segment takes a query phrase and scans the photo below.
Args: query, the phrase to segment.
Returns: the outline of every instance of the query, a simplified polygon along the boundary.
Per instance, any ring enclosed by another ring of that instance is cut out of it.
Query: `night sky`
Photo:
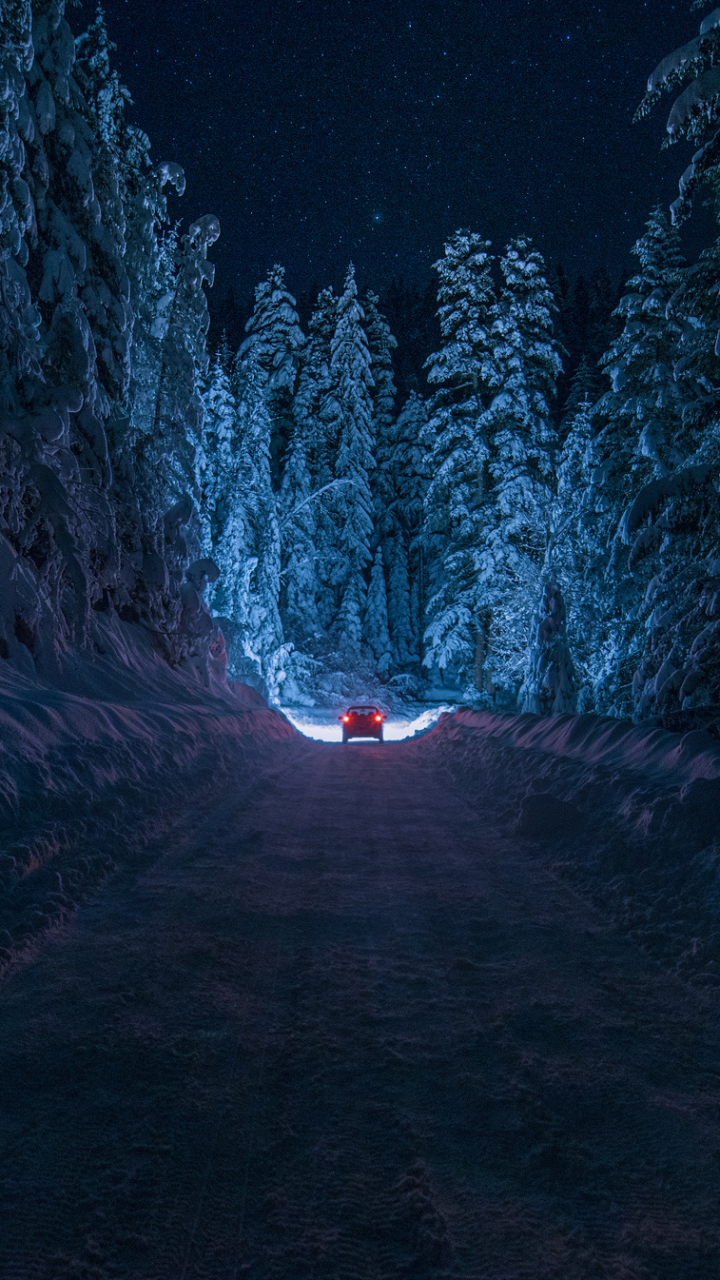
[[[618,275],[654,201],[670,204],[688,156],[679,147],[660,153],[669,102],[639,126],[631,123],[649,73],[665,54],[697,33],[704,12],[690,12],[690,1],[609,0],[595,4],[569,0],[288,0],[172,1],[104,0],[108,26],[117,47],[116,66],[135,99],[129,114],[151,137],[153,158],[182,163],[188,179],[186,195],[172,209],[186,221],[207,212],[219,215],[223,235],[212,251],[220,295],[232,284],[244,298],[276,260],[286,265],[288,285],[297,293],[330,283],[340,286],[349,259],[355,262],[360,281],[379,289],[394,277],[424,283],[449,234],[461,226],[484,233],[499,250],[513,233],[529,232],[552,265],[561,260],[569,275],[603,266]],[[711,235],[709,214],[700,211],[688,234],[691,252]],[[94,3],[67,13],[76,34],[90,18]]]

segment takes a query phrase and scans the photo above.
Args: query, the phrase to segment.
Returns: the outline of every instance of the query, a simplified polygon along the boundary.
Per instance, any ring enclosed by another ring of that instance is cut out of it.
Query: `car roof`
[[[349,713],[356,712],[377,712],[377,707],[370,704],[356,704],[347,709]]]

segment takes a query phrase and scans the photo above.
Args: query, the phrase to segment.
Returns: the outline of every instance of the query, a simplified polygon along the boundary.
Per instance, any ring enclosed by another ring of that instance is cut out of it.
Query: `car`
[[[375,705],[358,705],[349,707],[339,718],[342,722],[343,734],[342,740],[345,745],[353,737],[367,738],[372,737],[381,742],[383,741],[383,723],[386,717]]]

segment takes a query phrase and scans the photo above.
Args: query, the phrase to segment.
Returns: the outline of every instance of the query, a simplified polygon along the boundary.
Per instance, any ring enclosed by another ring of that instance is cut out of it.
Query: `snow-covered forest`
[[[564,287],[525,235],[494,251],[478,229],[454,232],[437,261],[439,340],[416,387],[395,375],[404,358],[375,292],[359,290],[351,264],[341,290],[322,289],[304,331],[281,265],[257,286],[254,309],[237,350],[209,327],[210,248],[221,231],[211,212],[176,226],[168,216],[167,189],[185,189],[180,164],[151,161],[149,139],[125,118],[128,94],[118,80],[102,11],[82,35],[71,32],[62,0],[3,0],[0,315],[0,656],[21,669],[51,677],[71,649],[98,645],[98,618],[108,615],[143,626],[171,665],[258,682],[285,704],[330,699],[340,671],[401,694],[444,683],[477,707],[553,713],[579,710],[660,722],[671,728],[714,726],[720,701],[720,241],[686,263],[678,228],[699,183],[717,191],[720,145],[713,129],[720,106],[720,9],[704,21],[699,37],[666,59],[651,77],[640,114],[687,81],[672,107],[667,136],[699,146],[672,211],[649,209],[646,230],[635,245],[636,273],[624,283],[603,352],[594,332],[571,344],[563,327]]]

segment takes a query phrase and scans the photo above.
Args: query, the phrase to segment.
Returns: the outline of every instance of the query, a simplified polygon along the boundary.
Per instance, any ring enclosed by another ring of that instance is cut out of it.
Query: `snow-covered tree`
[[[429,407],[429,419],[424,438],[428,448],[429,485],[425,499],[424,545],[428,563],[430,597],[428,601],[425,664],[444,670],[449,664],[468,676],[474,668],[477,644],[482,628],[474,552],[486,502],[488,446],[481,424],[484,408],[483,396],[497,385],[497,373],[490,341],[490,313],[494,300],[488,243],[475,233],[458,231],[446,245],[444,257],[434,264],[439,276],[439,318],[443,346],[427,361],[429,383],[434,390]]]
[[[635,719],[658,717],[670,727],[704,726],[716,718],[720,692],[720,501],[716,479],[716,464],[701,461],[650,482],[639,491],[623,520],[623,535],[630,548],[630,564],[641,563],[650,549],[659,545],[657,570],[648,585],[641,611],[646,625],[646,636],[632,680]]]
[[[605,394],[598,407],[599,422],[611,418],[610,432],[613,442],[626,438],[632,451],[633,462],[646,458],[648,472],[655,475],[667,474],[687,457],[689,451],[684,429],[684,398],[674,372],[683,325],[668,307],[684,278],[686,262],[677,232],[659,208],[655,208],[648,221],[646,230],[633,249],[641,268],[628,284],[616,312],[623,323],[623,332],[601,361],[612,383],[612,391]],[[628,461],[614,447],[612,456],[617,468]]]
[[[334,593],[338,609],[337,632],[340,643],[356,646],[361,638],[366,586],[364,572],[372,560],[373,510],[370,476],[375,466],[373,453],[372,386],[371,360],[363,322],[364,314],[358,300],[353,266],[348,271],[343,293],[338,301],[336,326],[331,345],[330,384],[320,411],[323,422],[327,424],[327,438],[335,444],[333,478],[336,482],[328,505],[335,527],[334,546],[327,548],[328,560],[324,567],[326,581]]]
[[[492,315],[491,340],[500,386],[483,418],[482,428],[488,443],[490,491],[474,552],[474,567],[487,621],[485,665],[496,687],[516,692],[522,677],[530,620],[542,583],[542,575],[551,532],[557,441],[550,416],[561,363],[553,333],[554,302],[546,280],[543,258],[524,237],[512,241],[501,261],[504,287]]]
[[[4,88],[0,156],[4,187],[0,257],[0,411],[7,415],[0,424],[0,557],[7,588],[3,593],[1,651],[47,670],[68,643],[86,643],[107,610],[146,622],[171,660],[204,661],[217,636],[200,596],[215,569],[200,572],[187,565],[186,530],[193,506],[184,493],[173,504],[156,467],[144,468],[137,444],[146,420],[133,361],[143,334],[157,328],[158,312],[146,293],[147,315],[141,316],[144,285],[158,262],[157,221],[162,183],[156,174],[153,213],[138,203],[148,178],[147,139],[123,121],[127,96],[110,64],[111,47],[101,11],[76,45],[61,0],[8,0],[2,6]],[[195,295],[188,278],[198,274],[198,244],[189,242],[180,273],[184,301]],[[195,360],[205,339],[196,311],[184,334]],[[157,382],[150,383],[147,405],[154,404]],[[143,276],[143,257],[152,268]]]
[[[390,630],[395,662],[400,666],[419,662],[426,579],[424,559],[423,518],[425,496],[428,484],[427,408],[417,392],[411,392],[391,431],[387,466],[393,480],[394,494],[392,504],[388,514],[391,520],[385,551],[388,579],[388,607]]]
[[[36,299],[32,293],[26,269],[35,232],[35,209],[31,188],[25,177],[29,163],[26,143],[34,139],[35,132],[27,90],[26,78],[33,65],[32,14],[29,0],[3,4],[2,17],[6,38],[0,50],[0,72],[3,78],[2,143],[0,158],[4,192],[0,213],[0,413],[17,413],[42,379],[41,366],[43,350],[39,332],[42,322]]]
[[[271,437],[271,474],[275,491],[279,491],[289,438],[292,432],[292,406],[299,359],[305,340],[299,325],[295,299],[285,287],[285,268],[276,264],[255,291],[255,307],[246,327],[247,335],[238,352],[238,362],[246,361],[252,353],[258,376],[263,384],[272,426]]]
[[[376,467],[372,474],[372,485],[375,503],[375,523],[382,543],[389,530],[388,518],[395,499],[394,482],[390,455],[392,447],[391,436],[395,418],[395,402],[396,390],[393,374],[393,356],[397,343],[385,318],[379,310],[379,298],[369,290],[363,300],[363,306],[373,382],[373,433]]]
[[[230,497],[238,486],[237,407],[230,374],[230,353],[224,341],[216,352],[203,384],[203,423],[201,443],[196,455],[196,478],[199,491],[199,512],[203,553],[209,556],[221,536],[227,516]]]
[[[4,464],[9,470],[7,531],[12,537],[5,554],[21,558],[9,577],[18,584],[26,576],[25,601],[8,599],[8,618],[19,617],[28,648],[52,661],[56,644],[84,641],[91,624],[91,608],[113,584],[117,567],[106,425],[112,397],[121,397],[127,388],[130,327],[123,219],[111,162],[93,128],[92,111],[74,77],[75,44],[60,0],[35,0],[34,5],[15,3],[3,5],[3,28],[15,48],[3,48],[5,134],[2,151],[6,196],[3,201],[2,305],[0,381],[5,408],[18,416],[4,428]],[[5,642],[17,652],[15,634]]]
[[[270,443],[272,426],[265,396],[266,376],[256,367],[255,354],[251,349],[236,371],[237,412],[229,473],[224,480],[223,507],[224,521],[218,537],[212,542],[212,555],[220,571],[220,577],[212,590],[211,599],[215,612],[229,619],[240,632],[235,652],[231,651],[231,664],[237,665],[244,658],[256,663],[259,674],[265,674],[283,640],[279,608],[281,559],[279,523],[275,495],[271,484]]]
[[[337,300],[331,288],[319,293],[316,307],[310,319],[307,343],[300,354],[299,368],[293,407],[293,440],[300,442],[308,472],[309,491],[313,495],[309,510],[302,508],[305,531],[299,531],[302,541],[310,535],[314,548],[315,596],[318,619],[323,628],[329,628],[335,616],[335,595],[328,570],[335,539],[331,510],[335,441],[331,438],[330,424],[324,415],[331,383],[331,345],[337,320]],[[285,503],[283,521],[287,521],[289,508]],[[288,523],[283,523],[286,533],[291,534]],[[304,551],[300,559],[306,564]]]
[[[319,592],[316,541],[316,512],[319,499],[311,492],[311,480],[307,457],[306,433],[297,423],[291,441],[284,473],[280,498],[284,585],[282,595],[286,620],[286,632],[296,640],[317,634],[320,623],[317,604]]]
[[[337,300],[331,288],[319,293],[316,307],[309,321],[309,332],[307,342],[301,353],[293,409],[294,421],[306,437],[312,489],[320,489],[332,479],[334,444],[329,438],[327,425],[321,413],[327,399],[331,383],[331,345],[337,321]]]
[[[209,320],[204,284],[213,284],[214,269],[207,259],[207,250],[220,234],[218,220],[210,214],[194,223],[174,248],[174,281],[162,351],[162,361],[156,396],[153,424],[153,455],[162,459],[163,478],[168,496],[172,498],[186,491],[195,492],[195,454],[201,437],[203,421],[201,382],[207,370],[206,336]]]
[[[714,9],[701,24],[699,35],[665,57],[648,78],[646,94],[637,112],[637,120],[646,117],[665,92],[675,90],[682,84],[691,81],[674,102],[668,119],[666,145],[690,141],[694,150],[693,158],[680,179],[679,196],[672,207],[673,222],[678,223],[688,215],[693,197],[700,185],[709,184],[717,193],[717,184],[720,177],[720,131],[718,125],[720,108],[720,9]]]
[[[592,365],[585,355],[580,361],[570,381],[568,393],[562,408],[562,415],[558,428],[558,444],[562,448],[581,409],[588,405],[593,406],[601,394],[600,370]]]
[[[685,265],[677,234],[660,210],[655,210],[634,250],[641,269],[629,282],[617,310],[624,329],[601,362],[613,384],[597,403],[594,416],[596,434],[592,444],[592,487],[587,499],[587,516],[596,526],[596,544],[591,573],[586,578],[604,623],[596,636],[595,698],[598,709],[626,714],[632,709],[631,683],[644,643],[644,630],[638,613],[653,571],[650,557],[630,564],[620,522],[638,489],[654,478],[669,474],[685,461],[692,449],[686,425],[686,407],[674,372],[683,325],[668,307],[683,279]]]
[[[557,581],[570,608],[574,625],[574,652],[579,702],[584,710],[594,706],[593,692],[602,622],[601,607],[595,588],[604,571],[606,547],[600,540],[601,513],[597,512],[591,499],[591,444],[594,433],[593,405],[589,397],[578,401],[577,396],[582,393],[583,372],[578,370],[578,387],[573,386],[568,400],[576,403],[575,412],[564,420],[564,440],[557,471],[557,494],[553,507],[545,571]]]
[[[388,673],[392,658],[388,619],[388,605],[383,562],[382,547],[377,547],[370,577],[365,614],[365,636],[376,661],[376,670],[381,674]]]
[[[388,539],[386,553],[388,558],[387,611],[393,661],[399,667],[417,664],[419,657],[419,582],[411,583],[406,542],[400,529],[394,536]]]
[[[520,696],[521,710],[539,715],[556,714],[575,714],[577,710],[576,675],[567,641],[567,611],[560,587],[554,583],[547,583],[543,589],[540,605],[533,618],[525,679]]]

